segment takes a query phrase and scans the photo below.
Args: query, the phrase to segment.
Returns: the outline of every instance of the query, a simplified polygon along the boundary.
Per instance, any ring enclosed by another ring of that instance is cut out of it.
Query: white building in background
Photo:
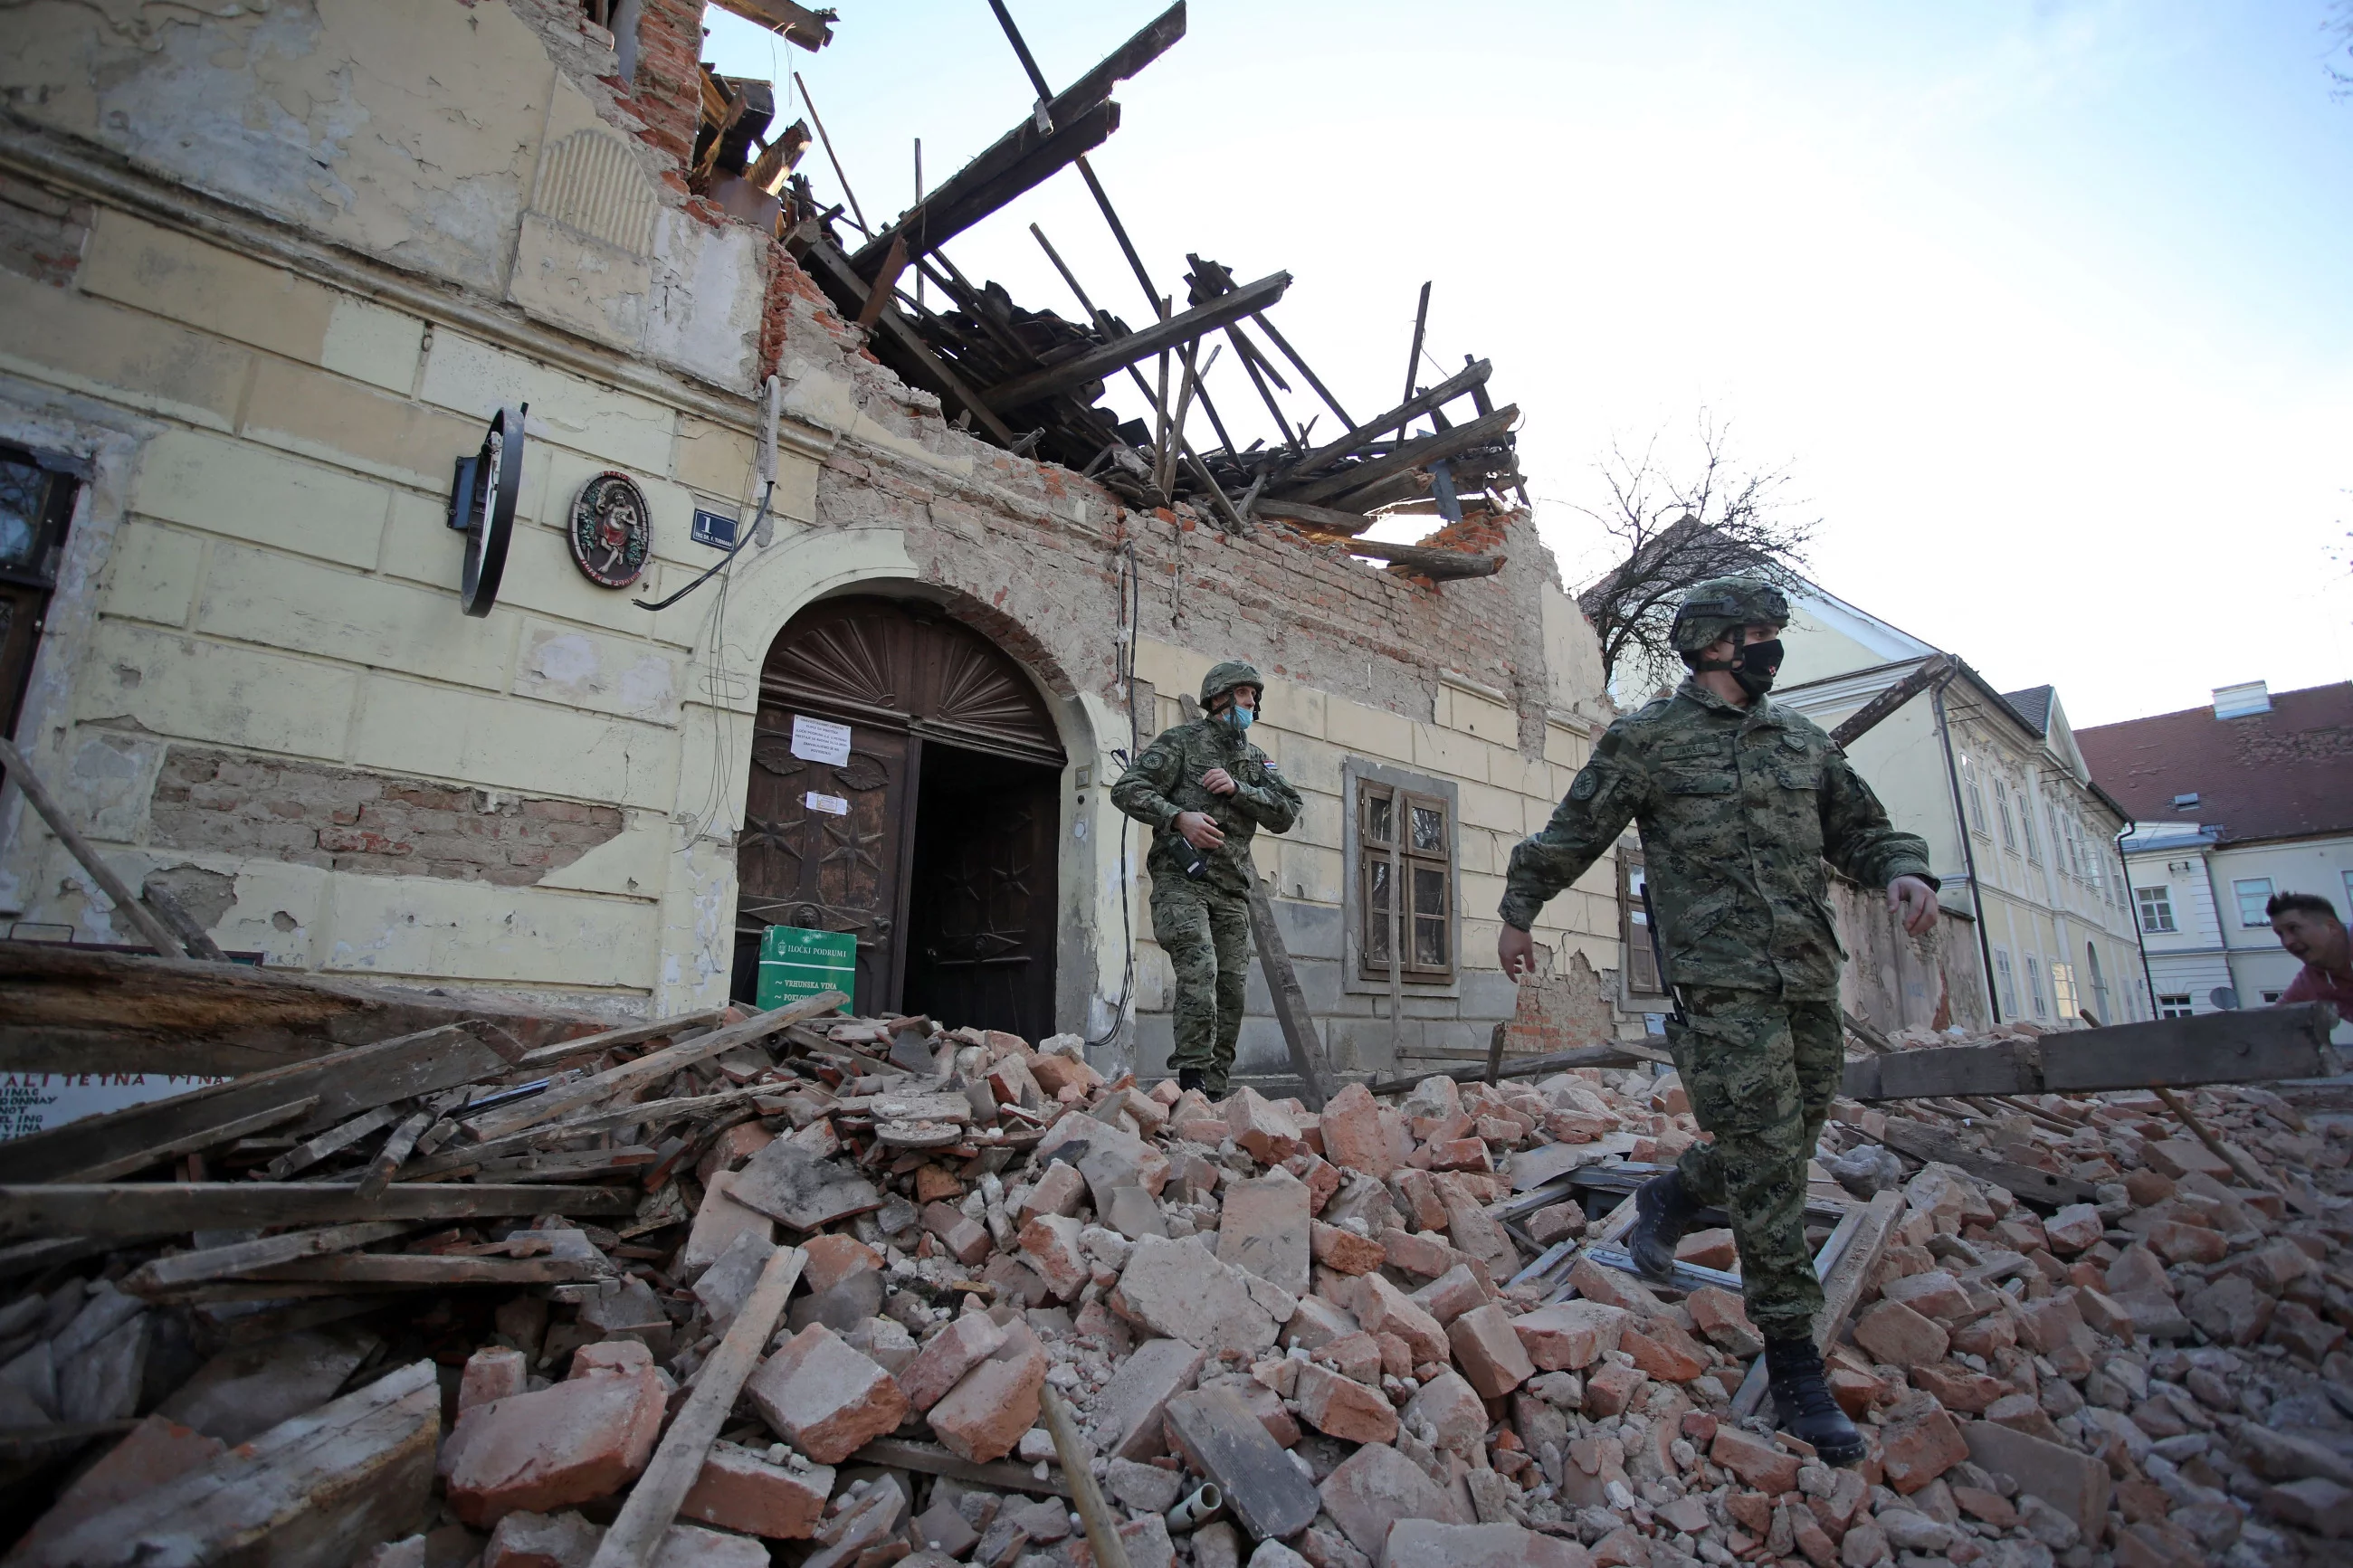
[[[1905,1023],[2027,1021],[2059,1027],[2134,1021],[2153,1016],[2116,841],[2131,821],[2125,808],[2095,782],[2052,687],[2001,694],[1957,658],[1958,672],[1941,690],[1914,698],[1847,748],[1896,824],[1926,838],[1950,915],[1931,955],[1903,977]],[[1793,619],[1782,636],[1787,654],[1775,696],[1830,730],[1941,650],[1809,583],[1790,594]],[[1910,996],[1908,992],[1942,984],[1942,998]],[[1923,1000],[1933,1004],[1929,1017],[1914,1016]]]
[[[2300,967],[2274,937],[2264,906],[2276,892],[2304,892],[2327,899],[2341,919],[2353,920],[2353,681],[2272,695],[2261,681],[2216,689],[2209,706],[2088,729],[2077,737],[2099,783],[2132,812],[2135,831],[2123,842],[2158,1007],[2166,1016],[2211,1012],[2226,1005],[2255,1006],[2276,1001]]]

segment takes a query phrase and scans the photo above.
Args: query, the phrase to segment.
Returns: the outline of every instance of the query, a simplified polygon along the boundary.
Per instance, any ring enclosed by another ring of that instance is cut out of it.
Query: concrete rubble
[[[1041,1413],[1049,1387],[1070,1406],[1136,1568],[1542,1563],[1567,1568],[1752,1564],[2155,1568],[2338,1563],[2353,1551],[2352,1109],[2252,1088],[2201,1088],[2174,1108],[2147,1091],[1836,1105],[1811,1184],[1814,1245],[1880,1190],[1884,1238],[1826,1349],[1833,1390],[1870,1442],[1861,1465],[1831,1469],[1737,1399],[1762,1345],[1742,1310],[1721,1215],[1685,1237],[1673,1286],[1642,1282],[1619,1262],[1629,1191],[1698,1137],[1672,1073],[1650,1064],[1487,1084],[1432,1077],[1388,1100],[1349,1084],[1321,1112],[1242,1087],[1219,1104],[1165,1081],[1104,1080],[1067,1036],[1042,1042],[923,1020],[830,1018],[628,1086],[603,1109],[748,1091],[729,1114],[583,1135],[574,1148],[657,1148],[628,1216],[513,1215],[355,1242],[339,1257],[575,1259],[582,1277],[359,1288],[167,1285],[187,1236],[48,1266],[0,1306],[0,1395],[9,1426],[116,1423],[47,1479],[26,1556],[159,1528],[158,1494],[216,1514],[287,1434],[325,1420],[385,1480],[361,1506],[330,1487],[272,1479],[277,1525],[309,1510],[342,1562],[585,1565],[779,1246],[799,1248],[799,1280],[653,1562],[1089,1568],[1094,1560]],[[438,1378],[438,1463],[419,1464],[415,1388]],[[2070,1202],[2004,1188],[1994,1170],[2062,1180]],[[606,1073],[664,1048],[659,1037],[607,1054]],[[1225,1497],[1208,1521],[1186,1514],[1205,1481]],[[370,1388],[407,1415],[376,1417],[352,1403]],[[1946,1158],[1895,1156],[1931,1137]]]

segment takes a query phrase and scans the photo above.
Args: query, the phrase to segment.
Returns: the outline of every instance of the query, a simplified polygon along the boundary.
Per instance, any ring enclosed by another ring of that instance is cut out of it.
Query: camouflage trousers
[[[1199,1068],[1211,1092],[1222,1096],[1234,1058],[1244,1004],[1250,950],[1248,900],[1244,894],[1218,889],[1181,876],[1154,877],[1150,905],[1155,938],[1172,963],[1176,986],[1171,1069]]]
[[[1840,1010],[1836,1000],[1794,1000],[1761,992],[1685,986],[1683,993],[1688,1021],[1667,1026],[1670,1047],[1697,1123],[1714,1138],[1687,1149],[1677,1163],[1684,1190],[1695,1202],[1726,1209],[1738,1249],[1746,1310],[1757,1329],[1769,1338],[1809,1335],[1824,1299],[1805,1239],[1806,1169],[1841,1083],[1844,1052]]]

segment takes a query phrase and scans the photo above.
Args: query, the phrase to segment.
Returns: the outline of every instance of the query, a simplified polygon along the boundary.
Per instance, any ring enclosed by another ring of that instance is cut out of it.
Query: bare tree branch
[[[1729,426],[1703,413],[1699,419],[1701,458],[1695,474],[1671,474],[1659,458],[1656,435],[1636,454],[1615,442],[1599,467],[1609,498],[1606,507],[1577,507],[1622,547],[1622,562],[1579,595],[1579,604],[1598,634],[1606,681],[1624,662],[1670,668],[1677,662],[1669,638],[1674,609],[1686,590],[1710,578],[1744,574],[1790,585],[1820,524],[1788,515],[1788,469],[1747,470],[1729,457]]]

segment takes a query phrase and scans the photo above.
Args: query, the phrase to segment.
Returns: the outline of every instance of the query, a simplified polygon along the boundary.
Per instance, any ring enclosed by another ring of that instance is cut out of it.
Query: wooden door
[[[1057,774],[1050,770],[933,746],[926,748],[927,773],[920,803],[908,947],[907,1006],[935,1018],[1013,1032],[1033,1041],[1053,1032],[1053,968],[1057,904]]]
[[[858,1011],[901,1010],[911,952],[907,936],[918,810],[925,747],[937,742],[988,763],[1029,763],[1025,785],[1034,790],[1039,769],[1058,773],[1064,759],[1050,713],[1028,675],[986,637],[927,603],[856,596],[822,601],[798,616],[779,636],[765,661],[743,836],[738,843],[737,994],[753,970],[745,956],[767,924],[856,932],[859,962]],[[1052,926],[1055,796],[1052,782],[1026,807],[1036,837],[1020,871],[1005,859],[997,873],[1045,890],[1039,924]],[[852,734],[848,760],[839,765],[793,754],[792,726],[796,714],[847,724]],[[1050,936],[1036,964],[1050,1016],[1052,961]]]
[[[914,742],[907,732],[853,724],[848,761],[838,764],[795,756],[790,743],[796,710],[763,701],[756,722],[744,830],[738,843],[738,993],[749,970],[744,953],[770,924],[855,933],[857,940],[856,1011],[871,1014],[894,1005],[903,950],[902,898]]]

